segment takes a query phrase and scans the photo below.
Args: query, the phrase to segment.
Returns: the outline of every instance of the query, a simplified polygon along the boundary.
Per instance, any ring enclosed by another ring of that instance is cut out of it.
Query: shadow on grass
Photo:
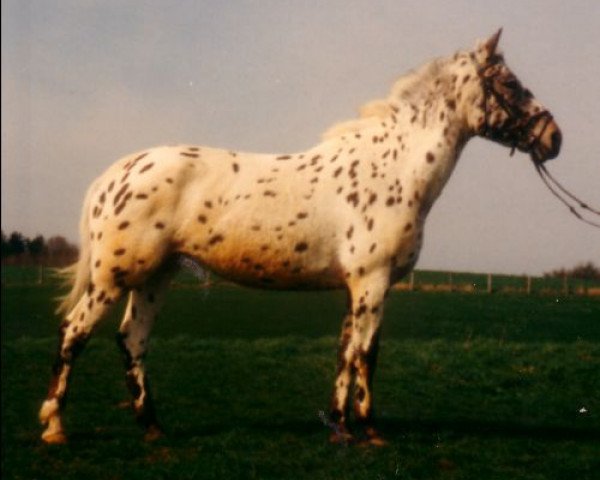
[[[454,435],[486,438],[529,439],[549,441],[600,441],[600,428],[584,426],[566,426],[527,424],[508,422],[480,421],[472,419],[435,420],[401,419],[387,419],[377,422],[377,427],[388,440],[401,442],[406,435],[429,435],[439,433]],[[316,417],[315,421],[291,420],[280,421],[272,420],[257,420],[253,421],[240,419],[234,422],[227,422],[210,423],[199,426],[194,425],[166,428],[166,439],[186,440],[194,438],[215,436],[240,431],[248,433],[264,434],[310,436],[322,434],[325,442],[331,430]]]

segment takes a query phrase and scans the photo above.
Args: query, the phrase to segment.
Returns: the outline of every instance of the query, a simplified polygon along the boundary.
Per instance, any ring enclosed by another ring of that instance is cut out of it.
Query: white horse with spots
[[[351,387],[354,383],[354,413],[365,441],[375,444],[383,443],[373,426],[372,385],[384,299],[390,286],[413,268],[421,248],[424,220],[450,175],[465,143],[476,134],[531,154],[536,163],[558,155],[561,133],[548,111],[519,82],[496,50],[500,32],[476,48],[434,61],[398,80],[388,98],[367,104],[358,119],[333,127],[316,147],[299,154],[273,155],[240,153],[204,147],[186,146],[154,148],[122,158],[91,184],[86,197],[81,222],[81,256],[73,271],[73,288],[59,309],[67,315],[60,329],[60,345],[48,394],[39,415],[46,428],[41,437],[50,444],[66,441],[61,416],[72,364],[95,326],[117,300],[128,293],[129,297],[118,340],[127,364],[127,383],[133,396],[134,411],[150,439],[160,434],[143,365],[149,332],[175,268],[177,255],[189,257],[205,268],[242,284],[278,289],[307,289],[346,288],[350,305],[343,325],[330,419],[335,426],[332,441],[347,441],[353,438],[347,427]]]

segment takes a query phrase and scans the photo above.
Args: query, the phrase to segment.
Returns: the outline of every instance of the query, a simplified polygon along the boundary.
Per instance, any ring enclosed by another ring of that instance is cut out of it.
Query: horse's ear
[[[501,28],[493,35],[481,46],[481,50],[485,55],[486,59],[491,58],[496,52],[500,37],[502,33],[502,28]]]

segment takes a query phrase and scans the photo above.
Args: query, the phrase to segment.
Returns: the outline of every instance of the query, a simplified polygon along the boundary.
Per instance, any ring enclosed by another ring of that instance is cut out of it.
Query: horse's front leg
[[[352,437],[347,427],[347,423],[349,410],[348,405],[348,398],[354,371],[354,350],[351,342],[353,335],[353,317],[350,311],[344,319],[340,341],[338,348],[338,362],[333,394],[331,402],[330,417],[332,424],[332,431],[330,437],[330,441],[334,443],[345,443],[352,441]]]
[[[383,301],[389,285],[387,272],[378,272],[367,277],[349,283],[350,309],[343,326],[338,355],[338,366],[330,417],[335,426],[331,439],[335,442],[354,440],[348,431],[347,425],[349,406],[349,393],[353,383],[355,388],[354,403],[354,410],[357,423],[363,428],[369,443],[381,446],[383,441],[373,427],[373,399],[372,384],[378,350],[379,329],[383,312]]]
[[[373,327],[367,326],[367,332],[363,337],[359,348],[355,356],[355,366],[356,374],[354,400],[354,412],[356,421],[362,428],[366,437],[366,442],[376,446],[380,446],[385,445],[385,442],[374,427],[373,398],[372,384],[376,365],[379,346],[379,320],[370,322]]]

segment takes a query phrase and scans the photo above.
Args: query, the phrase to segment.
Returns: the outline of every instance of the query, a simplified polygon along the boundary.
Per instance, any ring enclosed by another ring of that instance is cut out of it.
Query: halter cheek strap
[[[525,123],[522,120],[523,115],[518,111],[499,93],[493,88],[493,81],[494,75],[485,75],[488,68],[479,66],[477,70],[482,83],[483,94],[484,98],[483,104],[484,116],[484,123],[479,134],[488,138],[501,141],[505,141],[510,140],[511,148],[511,157],[517,148],[521,145],[524,150],[529,152],[540,143],[542,137],[553,118],[551,114],[548,110],[543,110],[529,117]],[[490,125],[490,120],[489,97],[493,97],[496,101],[499,107],[506,113],[508,126],[501,132],[495,132]],[[541,119],[544,119],[544,125],[536,135],[531,134],[532,130]]]

